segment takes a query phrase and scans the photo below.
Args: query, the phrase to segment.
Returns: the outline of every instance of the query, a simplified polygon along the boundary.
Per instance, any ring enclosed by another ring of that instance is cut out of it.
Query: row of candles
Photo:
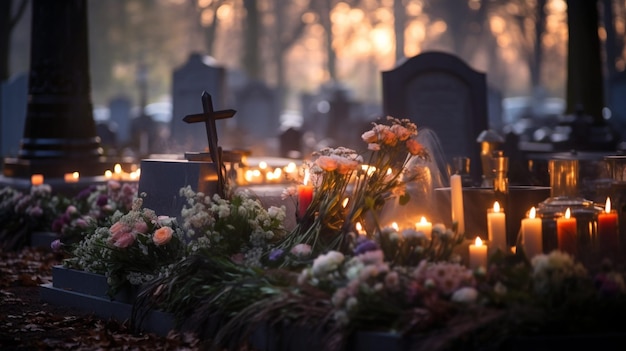
[[[532,207],[528,212],[528,216],[520,221],[523,248],[527,256],[531,258],[543,252],[543,224],[542,219],[538,217],[536,209]],[[507,252],[506,231],[506,214],[497,201],[495,201],[492,209],[487,209],[487,226],[489,246],[493,249]],[[607,197],[604,211],[597,216],[598,239],[601,245],[608,248],[617,247],[619,238],[618,225],[618,216],[616,211],[611,209],[611,200]],[[556,219],[558,249],[576,256],[577,249],[577,219],[571,214],[571,209],[567,208],[563,216]],[[451,178],[451,203],[452,219],[457,222],[459,233],[465,233],[464,227],[462,188],[460,176],[454,174]],[[488,258],[488,247],[478,235],[474,244],[469,245],[469,264],[471,268],[486,267]],[[298,201],[298,215],[303,216],[313,198],[313,187],[308,184],[308,174],[305,174],[304,182],[297,187]],[[432,223],[422,216],[420,221],[415,224],[416,229],[423,232],[429,238],[432,231]],[[360,223],[355,224],[360,235],[362,231]]]
[[[523,248],[527,257],[531,258],[543,252],[543,220],[536,215],[536,210],[533,206],[528,212],[528,217],[521,220],[521,232]],[[618,216],[616,211],[611,208],[611,200],[607,197],[604,210],[597,217],[597,234],[601,249],[608,250],[616,248],[619,244]],[[567,208],[563,216],[556,219],[557,239],[558,249],[574,256],[578,255],[578,237],[577,220],[572,214],[571,208]],[[506,253],[507,248],[506,241],[506,215],[499,207],[497,200],[492,210],[488,210],[488,240],[493,249],[499,249]],[[478,236],[473,244],[469,246],[470,260],[470,267],[474,268],[487,265],[487,247]]]
[[[115,164],[113,171],[109,170],[106,170],[103,175],[105,179],[109,180],[132,181],[138,181],[139,179],[141,170],[138,168],[130,172],[125,172],[122,168],[120,164]],[[75,183],[79,182],[80,178],[80,173],[77,171],[73,172],[65,173],[63,178],[65,183]],[[31,185],[36,186],[44,184],[45,180],[43,174],[31,174]]]

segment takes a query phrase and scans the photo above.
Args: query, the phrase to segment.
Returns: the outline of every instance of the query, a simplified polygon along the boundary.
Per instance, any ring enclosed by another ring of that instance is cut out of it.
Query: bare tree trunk
[[[618,54],[616,38],[616,33],[614,21],[613,2],[612,0],[603,0],[603,17],[604,25],[606,32],[606,37],[605,48],[606,56],[607,78],[609,79],[613,77],[616,73],[616,68],[615,64],[618,57]]]
[[[604,104],[604,96],[602,66],[600,55],[600,41],[598,35],[598,15],[597,0],[582,1],[574,0],[567,0],[567,9],[569,37],[568,41],[567,76],[567,113],[575,113],[580,107],[584,113],[593,117],[595,124],[600,125],[605,124],[601,114]]]
[[[245,29],[244,27],[245,32],[243,65],[247,73],[249,78],[256,79],[260,79],[259,48],[259,38],[261,29],[259,25],[259,13],[256,0],[244,0],[243,2],[246,12]]]
[[[28,0],[21,0],[14,16],[12,16],[12,8],[13,0],[4,0],[0,2],[0,82],[7,80],[10,75],[9,58],[10,60],[10,42],[12,30],[19,21],[24,13]]]
[[[330,80],[337,81],[336,64],[336,53],[332,46],[333,37],[332,32],[332,23],[330,17],[330,13],[332,5],[332,0],[321,0],[319,1],[322,5],[318,12],[320,17],[320,22],[324,28],[325,38],[325,45],[327,56],[327,67],[329,75]]]
[[[406,11],[404,5],[403,0],[394,0],[393,6],[394,20],[395,47],[395,62],[397,63],[401,60],[405,58],[404,52],[405,42],[405,33],[404,33],[406,25]]]
[[[535,28],[535,35],[533,55],[532,59],[529,62],[531,77],[531,81],[532,89],[535,89],[541,86],[541,68],[543,56],[543,50],[542,39],[546,26],[546,17],[545,6],[548,0],[538,0],[537,2]]]

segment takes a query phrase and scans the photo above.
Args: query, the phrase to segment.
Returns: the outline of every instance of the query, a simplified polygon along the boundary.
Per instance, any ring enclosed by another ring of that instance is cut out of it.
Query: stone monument
[[[67,0],[51,2],[44,0],[34,0],[32,8],[31,54],[28,88],[28,101],[26,119],[19,152],[16,158],[6,158],[3,172],[6,177],[30,178],[33,173],[43,174],[47,178],[62,178],[66,173],[79,171],[81,175],[90,176],[102,175],[110,165],[104,164],[103,153],[96,131],[90,95],[90,82],[88,52],[87,4],[85,0]]]
[[[179,194],[181,188],[189,186],[195,191],[207,194],[217,194],[224,198],[225,194],[226,180],[225,167],[222,161],[235,162],[240,161],[231,156],[223,157],[221,147],[219,146],[215,121],[233,117],[236,111],[231,109],[227,110],[214,111],[211,95],[204,91],[202,97],[203,113],[188,115],[183,118],[183,122],[190,123],[204,122],[208,139],[209,153],[199,152],[186,152],[184,160],[146,159],[141,161],[142,172],[139,183],[139,194],[145,194],[143,206],[155,210],[158,214],[178,217],[186,201],[184,197]]]

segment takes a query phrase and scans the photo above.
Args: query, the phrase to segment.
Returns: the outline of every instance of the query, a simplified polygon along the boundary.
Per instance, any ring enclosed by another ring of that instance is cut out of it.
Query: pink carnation
[[[338,168],[338,163],[336,159],[332,157],[328,156],[320,156],[315,162],[319,167],[325,171],[329,171],[327,172],[333,171]]]
[[[115,247],[122,248],[126,248],[132,245],[135,241],[136,237],[134,233],[129,232],[125,232],[118,236],[112,243]]]

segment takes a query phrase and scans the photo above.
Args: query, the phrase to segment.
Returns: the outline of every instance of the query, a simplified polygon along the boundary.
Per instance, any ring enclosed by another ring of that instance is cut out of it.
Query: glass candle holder
[[[578,160],[553,159],[549,161],[550,184],[551,188],[551,197],[569,197],[574,198],[578,196],[578,181],[579,165]]]

